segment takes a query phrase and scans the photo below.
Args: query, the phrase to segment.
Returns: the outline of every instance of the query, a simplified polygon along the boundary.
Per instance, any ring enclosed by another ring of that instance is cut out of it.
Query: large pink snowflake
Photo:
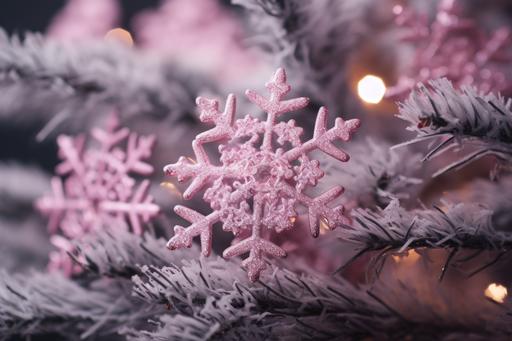
[[[346,121],[337,117],[334,128],[326,130],[327,110],[321,107],[317,115],[313,139],[301,143],[302,128],[296,126],[294,120],[276,123],[277,118],[283,114],[304,108],[310,100],[304,97],[282,100],[290,90],[284,70],[278,69],[271,81],[266,84],[270,97],[266,98],[251,90],[246,91],[247,98],[268,114],[265,122],[249,115],[235,121],[236,101],[234,94],[228,96],[224,111],[219,111],[219,101],[200,97],[197,99],[201,122],[213,123],[215,127],[198,135],[192,144],[197,162],[182,157],[175,163],[165,167],[165,173],[177,177],[180,182],[193,179],[182,196],[188,200],[206,186],[203,199],[208,202],[213,212],[206,216],[184,206],[175,206],[175,213],[192,223],[189,227],[174,226],[175,234],[167,244],[170,249],[190,247],[194,237],[199,236],[203,255],[208,256],[211,251],[213,224],[221,222],[225,231],[229,231],[237,236],[233,245],[224,251],[223,256],[227,258],[250,253],[243,263],[251,280],[255,281],[266,267],[263,255],[282,257],[286,255],[283,249],[265,238],[265,229],[279,232],[293,228],[298,214],[297,206],[307,207],[311,234],[315,237],[319,235],[319,219],[331,229],[339,224],[348,222],[341,205],[332,208],[327,205],[344,191],[339,185],[314,198],[304,192],[308,186],[314,186],[324,174],[319,166],[319,162],[308,157],[309,152],[318,149],[341,161],[348,161],[349,155],[331,143],[336,140],[348,141],[360,124],[358,119]],[[212,142],[225,142],[219,146],[220,166],[211,162],[203,146]]]
[[[63,162],[57,166],[56,172],[65,179],[56,176],[52,180],[53,194],[39,198],[36,204],[37,208],[49,217],[49,231],[55,233],[59,227],[65,237],[75,239],[107,226],[121,226],[132,229],[135,234],[142,234],[142,225],[159,212],[159,207],[153,203],[153,198],[147,193],[150,185],[149,180],[143,180],[139,185],[132,175],[148,175],[153,171],[153,167],[144,161],[150,156],[154,140],[154,136],[138,136],[125,128],[118,128],[117,118],[113,115],[106,130],[96,128],[92,130],[91,135],[97,144],[85,150],[85,136],[79,136],[75,138],[62,135],[58,137],[59,154]]]

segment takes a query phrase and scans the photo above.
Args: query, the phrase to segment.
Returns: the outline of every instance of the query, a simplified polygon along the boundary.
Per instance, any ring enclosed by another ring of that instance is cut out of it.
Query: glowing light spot
[[[392,256],[393,260],[397,263],[409,265],[415,264],[420,257],[420,255],[413,249],[409,249],[403,253],[395,255]]]
[[[196,164],[197,162],[197,161],[190,157],[187,157],[187,160],[193,164]]]
[[[127,30],[120,28],[115,28],[106,33],[106,34],[104,38],[105,40],[118,42],[130,47],[134,45],[134,43],[133,39],[131,35]]]
[[[499,303],[503,303],[508,294],[508,291],[506,287],[499,284],[493,283],[491,283],[486,289],[484,293],[486,297],[494,301]]]
[[[372,75],[367,75],[358,82],[357,87],[358,94],[361,99],[366,102],[372,104],[376,104],[380,102],[383,98],[386,91],[386,87],[384,81],[379,77]]]
[[[329,222],[328,221],[325,217],[321,217],[319,220],[320,234],[322,235],[331,230],[329,226]]]
[[[175,195],[179,196],[183,195],[181,193],[177,188],[172,182],[163,182],[159,185],[169,190],[169,192]]]
[[[392,10],[394,15],[400,15],[403,11],[403,6],[399,5],[395,5]]]

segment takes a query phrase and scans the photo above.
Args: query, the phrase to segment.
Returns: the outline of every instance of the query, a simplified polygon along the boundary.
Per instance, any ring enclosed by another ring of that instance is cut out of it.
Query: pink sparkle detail
[[[219,101],[201,97],[197,99],[201,121],[215,125],[215,127],[198,135],[192,144],[197,162],[193,163],[187,158],[181,156],[177,163],[167,165],[163,170],[169,175],[177,177],[180,182],[193,180],[182,196],[187,200],[205,188],[203,199],[208,202],[212,210],[210,214],[204,215],[184,206],[175,206],[176,213],[191,223],[190,227],[174,226],[175,235],[166,244],[171,250],[190,246],[194,237],[199,236],[203,255],[208,256],[211,252],[212,228],[215,223],[221,222],[225,231],[230,231],[236,236],[234,244],[222,252],[225,258],[249,254],[242,264],[247,271],[250,281],[256,281],[266,266],[264,256],[285,257],[286,253],[282,248],[265,238],[269,231],[279,232],[293,229],[298,215],[296,208],[301,205],[307,209],[311,234],[315,237],[319,235],[319,219],[323,220],[332,229],[340,224],[350,222],[343,214],[343,206],[328,207],[331,202],[342,194],[344,188],[337,186],[316,197],[305,194],[305,188],[314,186],[323,175],[318,162],[309,158],[308,153],[315,150],[320,150],[343,162],[350,158],[347,154],[332,143],[336,140],[348,141],[360,125],[360,121],[356,119],[346,121],[337,117],[334,127],[327,129],[327,110],[321,107],[317,116],[313,138],[303,143],[299,140],[303,129],[295,126],[294,120],[277,123],[277,118],[282,115],[306,107],[310,100],[304,97],[283,100],[291,89],[283,69],[278,69],[266,86],[271,96],[267,98],[252,90],[246,91],[246,96],[267,114],[265,122],[250,116],[235,120],[236,99],[233,94],[228,95],[224,111],[219,111]],[[213,164],[202,145],[213,142],[219,142],[220,165]]]
[[[395,21],[398,26],[404,27],[405,31],[402,40],[414,44],[416,54],[414,60],[406,75],[400,76],[396,85],[389,88],[386,93],[386,97],[400,99],[407,95],[417,83],[425,83],[429,80],[446,77],[458,87],[462,85],[472,85],[477,86],[479,90],[485,93],[492,91],[509,93],[512,89],[512,84],[505,71],[512,59],[510,31],[504,27],[493,32],[490,36],[480,29],[474,20],[463,17],[458,1],[454,0],[441,0],[439,4],[435,21],[430,24],[427,16],[416,13],[409,8],[395,6],[394,11],[396,17]]]
[[[91,131],[91,135],[96,144],[85,150],[85,136],[72,137],[63,135],[58,137],[59,155],[62,161],[57,167],[56,171],[59,176],[52,178],[52,193],[37,200],[36,206],[41,212],[49,217],[49,230],[53,235],[60,230],[64,236],[70,239],[76,239],[107,226],[120,226],[131,229],[136,234],[141,234],[143,230],[142,224],[147,222],[159,212],[159,208],[148,193],[150,183],[147,179],[137,183],[132,175],[150,175],[154,168],[143,160],[150,157],[153,144],[155,140],[154,136],[139,136],[125,128],[118,128],[117,118],[112,116],[106,130],[96,128]],[[63,251],[69,251],[69,244]],[[61,240],[57,246],[64,245]]]

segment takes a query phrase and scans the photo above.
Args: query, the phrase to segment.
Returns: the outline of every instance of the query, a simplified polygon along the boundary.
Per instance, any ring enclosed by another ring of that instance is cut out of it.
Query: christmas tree
[[[164,0],[139,7],[116,0],[70,0],[54,11],[42,32],[16,32],[6,27],[0,33],[0,340],[404,340],[504,340],[512,338],[512,303],[509,298],[512,225],[512,36],[512,9],[506,1],[435,0],[431,1],[365,0]]]

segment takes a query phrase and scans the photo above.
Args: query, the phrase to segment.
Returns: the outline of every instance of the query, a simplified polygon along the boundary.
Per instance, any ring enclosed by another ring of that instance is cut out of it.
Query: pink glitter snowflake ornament
[[[398,5],[393,8],[396,17],[395,21],[398,26],[404,28],[404,34],[401,40],[412,44],[416,52],[412,63],[394,86],[387,88],[386,97],[396,99],[401,99],[407,96],[417,83],[425,83],[429,80],[446,77],[457,87],[464,85],[475,85],[483,94],[492,91],[508,94],[512,91],[512,84],[509,78],[508,65],[512,59],[511,38],[510,30],[506,26],[496,30],[489,34],[482,30],[476,21],[463,16],[462,2],[455,0],[443,0],[438,3],[437,14],[434,21],[430,24],[426,15],[418,14],[410,8]]]
[[[49,231],[54,234],[59,228],[64,236],[72,240],[108,226],[131,228],[135,234],[141,234],[143,230],[142,225],[159,213],[159,207],[153,203],[153,198],[147,193],[150,185],[149,180],[144,180],[137,185],[133,175],[147,175],[152,173],[153,167],[144,160],[151,156],[151,150],[155,140],[153,136],[138,136],[125,128],[118,128],[117,118],[113,115],[106,130],[96,128],[92,130],[91,135],[96,143],[85,150],[85,136],[72,137],[62,135],[58,137],[59,154],[63,162],[57,166],[56,172],[64,178],[56,177],[52,179],[53,193],[39,199],[35,206],[44,214],[49,216]]]
[[[234,94],[228,96],[224,111],[219,111],[219,101],[200,97],[196,101],[199,108],[201,122],[214,123],[215,127],[198,135],[192,143],[197,162],[181,156],[177,163],[166,166],[164,170],[168,175],[176,176],[180,182],[193,179],[183,195],[184,199],[189,199],[206,187],[203,198],[210,206],[213,212],[205,216],[187,207],[175,206],[175,212],[192,224],[188,227],[174,226],[175,235],[166,244],[171,250],[191,246],[193,237],[200,236],[202,255],[207,256],[211,253],[213,225],[220,221],[223,225],[223,230],[231,232],[236,236],[234,244],[222,253],[227,258],[250,253],[242,263],[251,281],[256,281],[266,266],[264,255],[283,257],[287,254],[282,248],[265,238],[269,231],[279,232],[293,228],[298,214],[296,210],[298,205],[307,207],[311,234],[315,237],[319,235],[319,219],[331,229],[349,220],[343,214],[343,206],[331,208],[327,205],[342,194],[344,188],[337,186],[316,197],[306,194],[304,190],[315,185],[324,174],[320,168],[318,161],[310,159],[307,154],[314,150],[320,150],[341,161],[348,161],[349,155],[331,143],[337,140],[348,141],[361,123],[356,119],[345,121],[338,117],[333,128],[326,130],[327,110],[320,107],[316,121],[313,138],[301,143],[302,128],[295,126],[295,120],[277,123],[277,118],[283,114],[304,108],[308,105],[309,99],[304,97],[282,100],[291,88],[287,81],[284,69],[278,69],[271,81],[266,84],[270,97],[266,98],[251,90],[246,91],[247,97],[267,114],[266,122],[248,115],[235,121],[236,101]],[[219,147],[221,166],[211,163],[203,144],[222,141]]]

